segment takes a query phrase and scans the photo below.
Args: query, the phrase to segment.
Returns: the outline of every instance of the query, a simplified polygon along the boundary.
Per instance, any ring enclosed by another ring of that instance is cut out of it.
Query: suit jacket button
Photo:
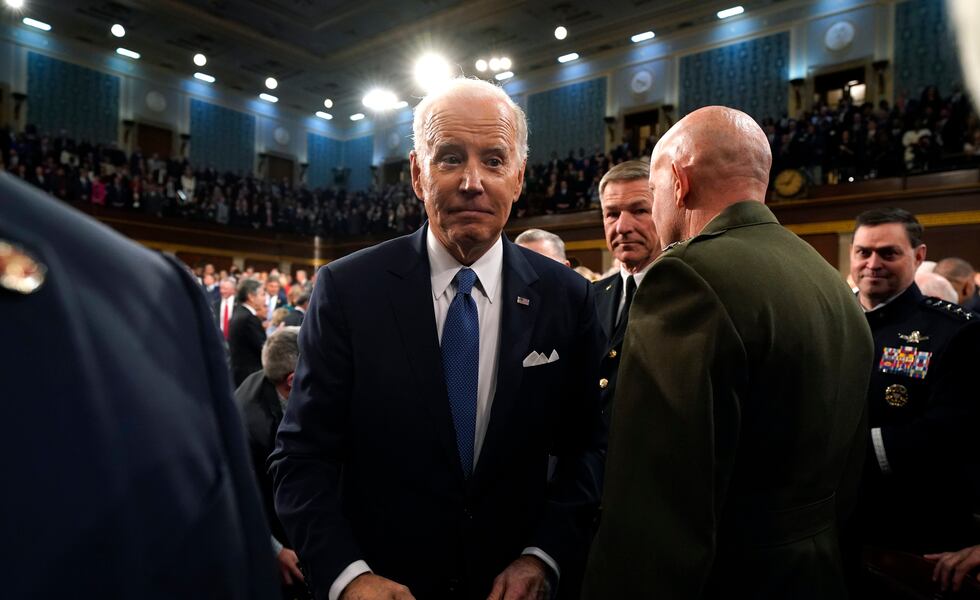
[[[611,358],[616,358],[617,354],[617,350],[613,349],[608,353],[608,357]]]
[[[603,378],[599,380],[599,385],[600,389],[606,389],[608,386],[609,382],[607,378]]]

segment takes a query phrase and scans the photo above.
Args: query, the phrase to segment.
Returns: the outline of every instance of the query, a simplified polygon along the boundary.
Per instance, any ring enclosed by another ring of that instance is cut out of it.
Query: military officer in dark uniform
[[[619,272],[595,282],[596,302],[599,320],[607,339],[607,348],[601,364],[599,385],[601,389],[603,418],[607,429],[625,332],[633,295],[661,249],[652,217],[653,195],[649,187],[649,165],[644,161],[628,161],[612,167],[600,181],[599,188],[605,237],[609,250],[620,263]]]
[[[940,299],[924,296],[913,281],[917,266],[925,259],[926,247],[921,238],[923,228],[912,214],[900,209],[870,210],[858,216],[851,251],[850,272],[858,288],[857,295],[873,333],[876,351],[868,395],[870,438],[855,533],[864,545],[921,553],[956,549],[979,541],[973,525],[974,498],[971,490],[978,412],[977,395],[971,385],[973,359],[980,344],[980,322],[963,308]]]
[[[196,599],[265,599],[278,597],[269,533],[249,463],[241,420],[235,408],[218,329],[199,285],[176,259],[151,252],[18,179],[0,173],[0,307],[3,348],[0,370],[7,427],[1,444],[5,487],[0,499],[3,541],[11,551],[4,556],[3,598]]]

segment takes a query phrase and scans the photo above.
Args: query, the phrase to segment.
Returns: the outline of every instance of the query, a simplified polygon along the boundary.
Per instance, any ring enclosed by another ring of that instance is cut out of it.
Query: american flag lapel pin
[[[530,302],[530,300],[521,296],[517,296],[517,303],[525,306],[529,306]]]

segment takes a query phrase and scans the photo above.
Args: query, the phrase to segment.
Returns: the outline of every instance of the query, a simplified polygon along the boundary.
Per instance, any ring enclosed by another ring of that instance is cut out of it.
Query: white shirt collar
[[[445,294],[457,273],[464,265],[458,262],[438,240],[432,232],[431,227],[427,227],[426,245],[430,268],[431,283],[433,298],[437,299]],[[498,237],[497,242],[469,267],[476,272],[480,287],[488,299],[492,302],[499,284],[502,273],[503,244],[502,238]]]
[[[654,261],[652,261],[635,273],[628,272],[625,268],[621,268],[620,274],[623,280],[624,288],[625,291],[626,280],[631,274],[633,277],[637,287],[638,288],[646,274],[652,266]]]

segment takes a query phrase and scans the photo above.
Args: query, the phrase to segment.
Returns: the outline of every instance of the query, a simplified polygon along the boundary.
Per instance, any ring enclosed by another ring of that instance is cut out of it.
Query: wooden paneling
[[[276,181],[280,181],[284,179],[290,182],[294,182],[294,160],[273,155],[266,155],[267,165],[267,174],[270,179]]]
[[[137,123],[137,145],[141,151],[144,157],[150,158],[155,153],[161,158],[166,159],[170,157],[173,150],[173,132],[172,130],[151,125],[144,123]]]
[[[799,236],[805,241],[815,248],[814,249],[835,268],[839,268],[838,247],[838,234],[832,233],[826,234],[816,234]]]
[[[603,272],[602,265],[602,250],[587,249],[585,250],[579,250],[567,251],[566,254],[569,259],[573,257],[577,259],[579,263],[597,273]]]

